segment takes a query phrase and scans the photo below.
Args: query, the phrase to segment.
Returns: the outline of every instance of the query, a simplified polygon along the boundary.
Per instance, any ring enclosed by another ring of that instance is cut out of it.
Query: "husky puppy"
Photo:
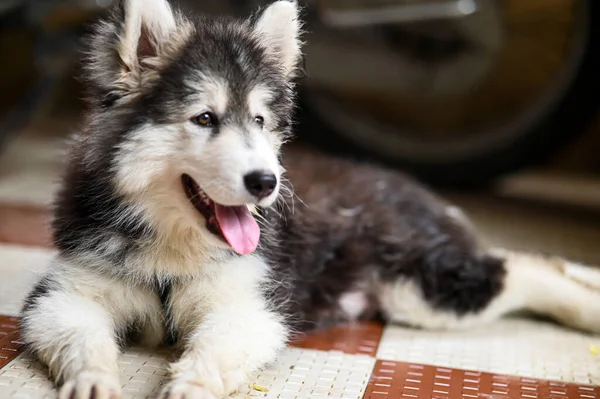
[[[57,258],[29,295],[22,310],[22,339],[30,350],[47,365],[62,398],[115,398],[121,395],[117,361],[122,345],[135,338],[148,345],[176,342],[182,349],[161,394],[162,398],[213,399],[226,398],[277,357],[292,332],[381,315],[387,320],[429,329],[464,328],[493,320],[513,310],[531,310],[584,330],[600,332],[600,274],[593,269],[556,259],[487,250],[478,244],[466,216],[402,174],[311,153],[290,151],[281,164],[281,145],[290,134],[294,101],[294,83],[301,54],[299,10],[296,2],[276,1],[247,20],[190,17],[174,12],[165,0],[124,0],[95,27],[84,64],[91,109],[85,129],[74,138],[61,190],[57,193],[53,226]],[[286,169],[297,194],[283,176]]]

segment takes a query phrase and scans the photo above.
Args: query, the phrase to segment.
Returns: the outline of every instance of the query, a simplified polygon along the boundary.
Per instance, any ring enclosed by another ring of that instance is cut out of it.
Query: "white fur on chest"
[[[259,256],[244,256],[216,264],[204,265],[201,273],[194,277],[182,280],[174,284],[171,294],[171,309],[174,322],[184,333],[189,331],[209,313],[215,313],[222,307],[244,309],[251,307],[258,309],[267,309],[268,305],[265,302],[262,292],[269,279],[269,267]],[[247,317],[240,313],[239,317]]]

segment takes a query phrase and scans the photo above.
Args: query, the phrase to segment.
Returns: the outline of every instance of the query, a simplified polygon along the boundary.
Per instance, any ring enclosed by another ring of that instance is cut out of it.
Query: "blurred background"
[[[600,2],[596,0],[300,0],[306,18],[305,78],[301,84],[297,132],[299,141],[314,148],[406,170],[459,202],[471,213],[488,237],[528,248],[562,247],[567,254],[599,263],[600,213],[600,76]],[[112,5],[113,0],[0,0],[0,197],[15,203],[48,203],[51,193],[47,186],[56,180],[65,138],[78,128],[82,111],[82,91],[77,81],[80,38],[90,23]],[[247,0],[171,0],[190,12],[245,15],[269,1]]]

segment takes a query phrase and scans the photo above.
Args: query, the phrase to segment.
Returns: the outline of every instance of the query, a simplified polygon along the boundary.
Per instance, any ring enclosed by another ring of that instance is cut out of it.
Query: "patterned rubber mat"
[[[337,398],[481,398],[494,399],[517,398],[600,398],[600,370],[600,357],[590,351],[590,346],[600,342],[600,337],[590,336],[549,323],[516,318],[502,320],[487,326],[460,332],[435,332],[369,323],[344,325],[297,337],[275,365],[259,375],[254,382],[238,394],[238,398],[259,397],[284,399]],[[37,276],[45,270],[54,253],[51,249],[0,243],[0,315],[0,346],[0,398],[55,398],[56,394],[44,366],[22,352],[18,336],[18,313],[24,296]],[[169,358],[174,355],[165,349],[154,352],[133,347],[120,357],[121,379],[125,398],[153,398],[165,380]]]

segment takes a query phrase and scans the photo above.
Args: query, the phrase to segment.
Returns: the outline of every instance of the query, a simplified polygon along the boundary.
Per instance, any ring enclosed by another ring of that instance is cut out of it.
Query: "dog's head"
[[[294,92],[292,83],[301,56],[297,2],[278,0],[246,20],[185,16],[174,11],[166,0],[125,0],[120,2],[109,17],[98,24],[90,40],[84,69],[94,113],[85,139],[95,149],[86,154],[88,165],[109,154],[114,183],[119,194],[149,209],[150,218],[192,223],[201,228],[203,237],[213,245],[230,246],[238,253],[251,253],[258,244],[259,228],[250,211],[254,206],[271,206],[280,192],[282,168],[279,163],[279,148],[290,131]]]

